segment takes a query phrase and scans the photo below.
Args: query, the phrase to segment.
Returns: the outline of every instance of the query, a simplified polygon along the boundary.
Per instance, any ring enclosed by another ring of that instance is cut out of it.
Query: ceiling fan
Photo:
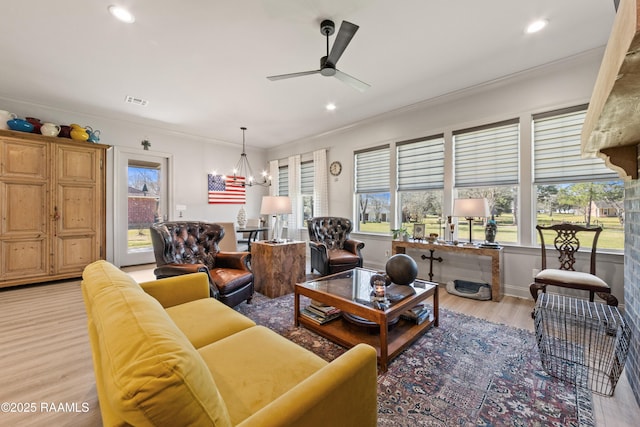
[[[320,32],[326,37],[327,55],[320,58],[320,69],[316,70],[271,76],[266,77],[272,81],[315,74],[320,74],[324,76],[333,76],[357,90],[364,92],[370,85],[337,69],[336,64],[358,29],[358,26],[347,21],[343,21],[341,25],[332,48],[329,53],[329,38],[335,31],[335,25],[333,21],[329,20],[323,20],[320,25]]]

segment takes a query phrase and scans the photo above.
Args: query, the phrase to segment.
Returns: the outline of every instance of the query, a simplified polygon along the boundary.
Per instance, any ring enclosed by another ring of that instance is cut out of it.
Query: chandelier
[[[241,127],[243,135],[242,140],[242,152],[239,160],[232,172],[233,173],[232,180],[234,184],[244,187],[250,187],[254,185],[267,187],[271,185],[271,178],[266,171],[263,171],[259,180],[254,179],[254,174],[247,157],[245,150],[245,135],[246,127]]]

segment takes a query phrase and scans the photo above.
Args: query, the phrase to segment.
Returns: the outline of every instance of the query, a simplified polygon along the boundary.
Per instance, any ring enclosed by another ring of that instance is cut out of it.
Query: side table
[[[277,297],[294,292],[295,283],[300,283],[306,280],[305,266],[306,262],[306,249],[305,242],[299,241],[289,241],[281,243],[273,243],[265,241],[254,241],[251,247],[251,264],[254,277],[255,290],[270,298]]]

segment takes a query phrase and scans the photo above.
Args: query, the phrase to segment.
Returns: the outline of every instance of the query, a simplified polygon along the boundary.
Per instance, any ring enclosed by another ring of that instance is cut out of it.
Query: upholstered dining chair
[[[250,245],[251,241],[260,240],[260,236],[261,232],[245,232],[241,234],[241,238],[237,240],[237,242],[243,250],[250,250]],[[261,222],[260,218],[247,218],[246,228],[256,228],[261,226]]]
[[[309,243],[311,259],[311,273],[314,269],[323,276],[351,269],[357,267],[362,267],[363,263],[363,258],[360,251],[364,247],[364,243],[350,238],[350,233],[352,230],[352,224],[350,220],[346,218],[336,217],[315,217],[307,221],[310,242]]]
[[[224,236],[221,240],[218,246],[219,246],[220,251],[227,252],[238,252],[238,246],[236,238],[235,225],[233,222],[217,222],[224,230]]]
[[[539,234],[542,254],[541,271],[534,277],[534,281],[530,286],[531,295],[536,301],[540,291],[546,292],[548,286],[555,286],[565,288],[589,291],[589,301],[593,302],[595,293],[609,305],[618,306],[618,299],[611,294],[611,288],[607,283],[596,275],[596,253],[598,238],[602,231],[601,227],[588,227],[567,223],[561,223],[548,226],[537,225],[536,228]],[[589,254],[589,272],[576,271],[575,267],[576,261],[576,254],[581,247],[580,236],[586,241],[591,237],[591,246]],[[547,248],[545,244],[545,234],[551,235],[553,244],[559,263],[558,268],[547,268]]]

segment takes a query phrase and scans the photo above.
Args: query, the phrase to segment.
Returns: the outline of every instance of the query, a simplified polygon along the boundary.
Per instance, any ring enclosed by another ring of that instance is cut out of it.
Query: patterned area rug
[[[591,392],[549,376],[542,368],[533,333],[441,309],[439,327],[430,329],[418,340],[390,363],[388,372],[378,376],[378,425],[386,426],[594,426]],[[268,327],[329,361],[339,356],[345,349],[301,327],[296,329],[293,324],[293,294],[273,299],[256,294],[251,305],[242,304],[236,309],[251,318],[257,323]]]

